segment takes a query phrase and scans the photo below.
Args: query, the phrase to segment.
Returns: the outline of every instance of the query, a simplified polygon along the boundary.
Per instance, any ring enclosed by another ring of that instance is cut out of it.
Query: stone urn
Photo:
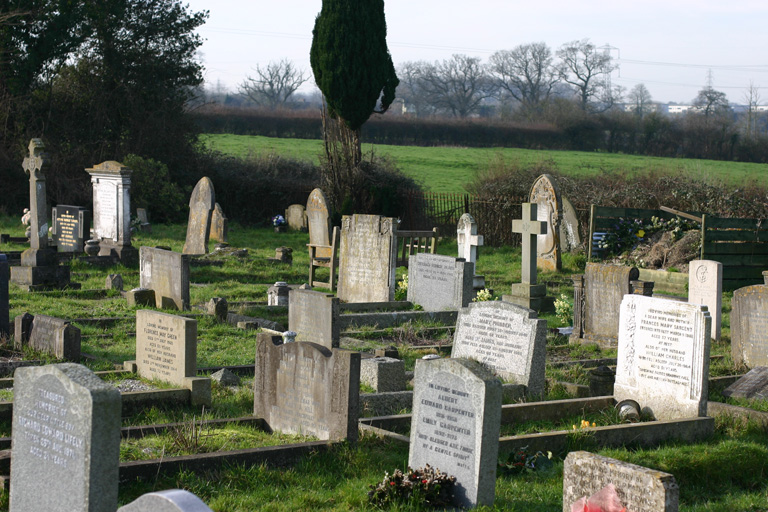
[[[85,242],[85,246],[84,250],[87,255],[93,257],[98,255],[100,250],[99,244],[99,240],[94,239],[90,239]]]

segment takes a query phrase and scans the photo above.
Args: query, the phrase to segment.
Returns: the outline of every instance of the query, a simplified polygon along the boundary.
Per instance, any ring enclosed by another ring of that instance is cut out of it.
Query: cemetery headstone
[[[404,361],[390,357],[371,357],[361,359],[361,382],[371,386],[377,393],[403,391],[405,387],[405,370]]]
[[[90,239],[90,212],[84,208],[76,206],[62,205],[58,205],[52,209],[53,239],[58,252],[82,253],[84,251],[85,241]]]
[[[21,253],[21,265],[10,267],[10,280],[26,291],[32,291],[48,289],[79,288],[79,284],[70,282],[70,271],[68,266],[60,266],[55,255],[48,242],[48,206],[46,192],[46,178],[44,170],[48,161],[44,144],[41,139],[31,139],[29,146],[29,156],[24,159],[23,164],[24,171],[29,175],[29,192],[30,208],[29,212],[30,228],[30,247]]]
[[[9,296],[9,289],[10,269],[6,254],[0,254],[0,339],[10,337]]]
[[[208,253],[208,244],[211,226],[211,220],[215,204],[215,194],[213,185],[211,181],[208,177],[203,177],[198,182],[192,192],[189,203],[189,213],[186,238],[182,253],[190,255],[203,255]]]
[[[478,227],[472,215],[468,213],[464,213],[459,220],[457,227],[458,258],[463,258],[468,262],[472,262],[476,266],[478,255],[478,247],[484,245],[484,237],[478,234]],[[483,275],[475,275],[473,285],[474,289],[479,290],[485,288],[485,280]]]
[[[397,245],[395,230],[397,225],[396,219],[371,215],[356,214],[351,216],[344,216],[342,220],[339,261],[338,296],[344,302],[382,302],[394,300]]]
[[[114,290],[123,291],[123,280],[121,274],[109,274],[105,279],[105,289],[110,290]]]
[[[473,280],[474,274],[474,263],[466,261],[461,258],[454,258],[449,256],[425,253],[420,253],[411,256],[408,272],[408,283],[407,300],[422,307],[424,311],[440,311],[448,309],[455,310],[462,307],[466,307],[474,296]]]
[[[317,188],[312,191],[308,197],[306,208],[306,214],[310,240],[310,244],[326,246],[330,246],[330,233],[331,229],[330,210],[327,199],[321,189]],[[327,255],[318,254],[318,257],[327,257]]]
[[[413,406],[408,467],[421,468],[426,464],[456,478],[454,489],[455,505],[468,508],[480,505],[492,505],[494,500],[501,414],[502,389],[500,380],[478,362],[463,359],[437,359],[428,361],[418,360],[415,369]]]
[[[768,400],[768,367],[764,366],[759,366],[749,370],[746,374],[722,391],[722,395],[726,397]]]
[[[307,216],[305,212],[305,206],[300,204],[292,204],[285,210],[285,217],[289,229],[299,231],[307,231]]]
[[[639,295],[626,295],[621,304],[616,376],[614,387],[614,397],[619,402],[628,398],[639,403],[643,411],[660,420],[706,416],[708,393],[711,318],[705,306]]]
[[[192,404],[210,404],[211,395],[210,378],[197,378],[197,321],[192,319],[149,310],[139,310],[136,314],[136,368],[139,376],[149,379],[154,379],[192,390]]]
[[[692,260],[689,264],[688,302],[696,304],[706,305],[712,318],[712,339],[719,340],[721,336],[722,312],[722,263],[709,260]]]
[[[537,237],[547,233],[548,227],[546,222],[537,220],[537,205],[533,203],[523,203],[522,208],[522,219],[513,219],[513,232],[522,234],[522,256],[521,283],[512,284],[511,294],[503,296],[503,300],[537,311],[550,308],[554,299],[546,297],[546,285],[537,283]]]
[[[562,223],[562,213],[563,209],[561,197],[558,185],[551,175],[543,174],[537,178],[532,186],[529,201],[537,205],[536,219],[547,224],[547,231],[537,236],[537,266],[545,270],[561,270],[562,266],[561,257],[561,245],[560,238]]]
[[[21,326],[16,333],[13,346],[18,350],[27,345],[38,351],[53,355],[58,358],[76,362],[80,360],[81,352],[81,332],[79,328],[71,325],[69,321],[45,315],[32,315],[25,313],[16,317],[15,324]]]
[[[209,239],[215,241],[224,243],[228,243],[228,220],[218,202],[215,205],[212,215]]]
[[[608,485],[612,483],[625,510],[633,512],[678,512],[679,488],[673,475],[659,471],[584,451],[573,451],[568,454],[564,462],[563,485],[563,512],[571,512],[571,505],[581,498],[593,495]]]
[[[72,362],[38,367],[24,367],[16,370],[14,376],[14,404],[12,434],[13,456],[11,460],[10,512],[44,511],[49,512],[112,512],[116,510],[118,497],[121,400],[119,391],[113,386],[103,382],[84,366]]]
[[[297,341],[303,341],[316,343],[330,349],[339,346],[340,334],[339,320],[340,308],[340,300],[332,295],[310,290],[292,289],[289,291],[288,324],[289,330],[297,333]]]
[[[119,508],[117,512],[213,512],[202,500],[189,491],[177,489],[163,491],[151,492],[143,495],[131,503]]]
[[[571,338],[571,343],[595,343],[605,346],[615,347],[618,341],[619,325],[619,311],[624,295],[632,293],[632,281],[639,279],[639,272],[637,268],[620,265],[608,265],[589,262],[586,266],[583,282],[583,286],[579,290],[582,294],[579,300],[574,299],[574,318],[579,318],[573,322],[581,324],[581,330],[574,329],[574,333]]]
[[[189,256],[171,251],[141,246],[140,251],[140,287],[154,291],[157,308],[164,309],[190,310],[189,281]]]
[[[151,232],[151,223],[149,222],[148,215],[146,209],[142,208],[137,208],[136,213],[139,224],[139,229],[144,232]]]
[[[84,170],[90,174],[93,191],[93,224],[94,238],[99,240],[99,256],[112,256],[117,257],[125,264],[131,264],[136,261],[137,251],[131,244],[131,235],[130,216],[131,212],[130,199],[130,191],[132,170],[118,162],[112,161],[107,161]]]
[[[566,196],[562,196],[563,213],[562,217],[562,221],[560,229],[560,241],[562,250],[568,252],[577,250],[581,246],[578,217],[575,209]]]
[[[761,366],[768,366],[768,285],[754,285],[738,289],[733,293],[731,319],[731,344],[732,358],[736,364],[743,364],[750,368]]]
[[[546,329],[547,323],[545,319],[538,319],[534,311],[517,305],[499,301],[473,302],[466,308],[459,311],[453,343],[451,358],[469,358],[483,363],[503,379],[527,386],[528,394],[534,396],[543,394],[545,390]]]
[[[254,416],[263,418],[271,429],[288,433],[314,436],[321,440],[339,440],[346,439],[356,443],[358,431],[357,422],[359,411],[360,353],[336,349],[328,349],[317,344],[305,342],[283,343],[281,338],[262,333],[258,337],[255,367],[256,371],[254,382]]]

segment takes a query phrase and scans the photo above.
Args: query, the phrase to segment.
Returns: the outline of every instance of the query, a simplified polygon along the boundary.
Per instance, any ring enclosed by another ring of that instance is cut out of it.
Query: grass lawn
[[[326,453],[315,453],[290,468],[272,469],[262,466],[246,468],[234,465],[201,475],[185,472],[120,486],[120,503],[125,505],[147,491],[184,487],[198,495],[216,512],[319,510],[375,510],[367,501],[368,486],[379,482],[386,473],[407,466],[408,445],[365,435],[355,447],[347,444]],[[601,454],[672,473],[680,486],[681,511],[768,511],[768,434],[764,428],[718,417],[715,437],[698,444],[671,443],[654,450],[621,449],[599,450]],[[300,284],[308,278],[307,233],[276,234],[271,228],[251,229],[232,223],[229,228],[231,245],[249,249],[245,257],[216,257],[224,262],[222,266],[191,267],[192,304],[203,304],[213,297],[225,297],[229,301],[266,301],[267,286],[279,280]],[[135,340],[128,332],[135,330],[135,312],[115,292],[102,299],[87,298],[75,292],[27,294],[12,284],[10,288],[11,318],[25,311],[67,318],[125,316],[127,321],[105,327],[83,326],[82,351],[97,358],[86,363],[91,369],[104,370],[135,356]],[[190,439],[192,420],[201,416],[201,410],[191,407],[154,406],[122,418],[124,426],[168,422],[189,422],[190,428],[121,445],[122,459],[129,460],[188,452],[191,444],[200,444],[202,451],[247,447],[293,441],[290,437],[270,436],[243,427],[226,427],[198,432],[199,438]],[[550,472],[515,475],[499,473],[496,482],[496,503],[480,510],[556,512],[562,510],[562,454],[555,454],[556,462]],[[208,317],[198,320],[198,366],[250,364],[254,361],[256,333],[216,323]],[[477,270],[499,296],[520,278],[521,255],[519,249],[482,247]],[[206,417],[231,418],[252,414],[253,393],[248,380],[239,390],[213,385],[213,407],[204,409]],[[77,261],[72,267],[73,280],[83,283],[83,289],[103,288],[106,274],[122,273],[126,290],[139,285],[138,269],[122,267],[96,268]],[[540,273],[551,295],[572,295],[571,274],[583,271],[584,257],[567,255],[563,272]],[[136,233],[133,245],[166,245],[180,251],[185,237],[185,225],[154,225],[152,234]],[[723,341],[713,346],[713,353],[727,356],[713,367],[713,374],[729,374],[735,370],[729,358],[729,329],[730,295],[726,293]],[[549,336],[548,350],[571,353],[572,358],[603,357],[609,354],[583,347],[568,347],[563,337]],[[265,263],[279,245],[293,247],[294,265]],[[550,380],[584,381],[587,372],[578,367],[569,371],[546,371]],[[20,237],[24,230],[16,217],[0,217],[0,232]],[[456,241],[445,239],[438,246],[439,253],[456,254]],[[254,315],[286,323],[285,314],[272,316],[266,308],[256,308]],[[365,339],[365,347],[385,346],[380,335],[370,333]],[[420,505],[408,504],[386,508],[395,511],[425,510]],[[8,511],[8,493],[0,490],[0,511]],[[543,315],[550,327],[563,325],[553,314]],[[409,368],[420,354],[405,349]],[[0,435],[10,434],[10,422],[0,422]],[[563,398],[561,389],[553,385],[549,398]],[[24,249],[20,244],[0,247],[4,251]],[[766,402],[741,404],[768,409]]]
[[[465,184],[471,181],[475,172],[487,166],[493,159],[501,157],[508,162],[518,162],[522,165],[551,160],[561,172],[574,175],[599,175],[606,172],[616,172],[632,174],[652,170],[669,173],[681,172],[702,180],[718,180],[739,187],[753,180],[764,185],[768,185],[768,164],[761,164],[705,160],[667,158],[592,152],[537,150],[504,148],[424,147],[363,144],[364,151],[374,150],[376,154],[390,156],[396,161],[402,171],[422,184],[426,191],[463,193]],[[238,157],[258,156],[274,154],[290,158],[318,163],[323,147],[322,140],[275,138],[226,134],[205,134],[200,139],[207,147]]]

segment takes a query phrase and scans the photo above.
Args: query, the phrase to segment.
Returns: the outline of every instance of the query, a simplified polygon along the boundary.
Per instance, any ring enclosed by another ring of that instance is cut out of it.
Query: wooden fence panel
[[[702,243],[701,258],[723,262],[723,289],[734,289],[754,284],[760,284],[764,282],[762,272],[768,269],[768,223],[761,219],[720,218],[704,215],[702,219]]]

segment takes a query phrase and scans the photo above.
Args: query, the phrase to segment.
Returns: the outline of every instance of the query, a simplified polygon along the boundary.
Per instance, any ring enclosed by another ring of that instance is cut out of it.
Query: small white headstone
[[[722,308],[722,263],[709,260],[694,260],[689,263],[689,275],[688,302],[707,306],[712,318],[712,339],[719,340],[721,336]]]

